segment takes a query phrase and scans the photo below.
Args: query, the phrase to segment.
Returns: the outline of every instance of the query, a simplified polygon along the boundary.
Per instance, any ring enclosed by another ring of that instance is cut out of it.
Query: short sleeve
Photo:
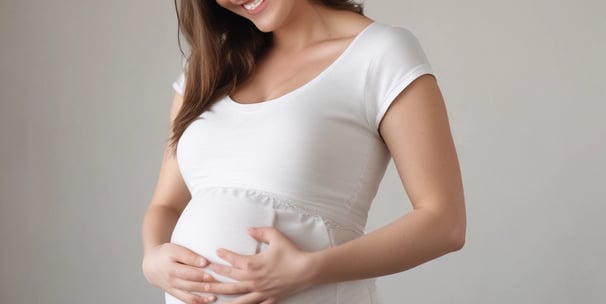
[[[182,70],[180,74],[177,77],[172,84],[173,89],[178,93],[182,95],[184,94],[185,84],[185,78],[186,62],[185,58],[182,58],[181,62]]]
[[[184,72],[181,72],[177,77],[175,81],[172,84],[173,89],[178,93],[182,95],[184,94],[184,88],[185,76]]]
[[[366,82],[365,104],[368,122],[374,131],[378,132],[379,125],[387,110],[396,97],[411,83],[417,78],[425,74],[435,74],[427,58],[423,49],[415,35],[409,30],[404,28],[389,26],[377,36],[377,42],[372,51],[373,57],[368,69],[368,76]]]

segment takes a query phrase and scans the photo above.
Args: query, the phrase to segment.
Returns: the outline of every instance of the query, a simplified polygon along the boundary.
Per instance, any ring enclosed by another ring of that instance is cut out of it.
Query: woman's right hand
[[[203,295],[203,284],[207,282],[216,282],[213,277],[205,272],[201,268],[209,264],[208,260],[192,251],[184,247],[170,243],[165,243],[146,250],[142,264],[143,272],[148,282],[162,289],[185,303],[210,303],[216,300],[216,296],[207,294]]]

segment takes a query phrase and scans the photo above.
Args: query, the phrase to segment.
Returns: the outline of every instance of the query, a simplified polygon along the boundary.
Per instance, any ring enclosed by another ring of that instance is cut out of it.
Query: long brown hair
[[[169,140],[169,145],[175,152],[178,141],[187,127],[205,111],[219,98],[229,94],[253,72],[256,60],[261,57],[272,44],[272,34],[259,31],[254,24],[247,19],[237,15],[219,6],[215,0],[174,0],[175,7],[178,20],[178,29],[184,36],[190,48],[189,56],[185,56],[179,39],[179,45],[181,52],[186,59],[185,70],[185,85],[183,97],[183,103],[179,112],[172,123],[172,134]],[[314,0],[332,8],[349,10],[363,15],[363,8],[361,4],[351,0]]]

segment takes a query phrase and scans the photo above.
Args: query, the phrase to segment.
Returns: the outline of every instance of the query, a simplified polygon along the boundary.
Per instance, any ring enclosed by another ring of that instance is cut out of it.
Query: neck
[[[312,44],[333,37],[333,28],[327,13],[331,9],[320,4],[310,3],[306,1],[300,1],[300,6],[293,10],[296,15],[290,17],[288,22],[278,29],[273,32],[273,48],[285,51],[296,51],[301,50]]]

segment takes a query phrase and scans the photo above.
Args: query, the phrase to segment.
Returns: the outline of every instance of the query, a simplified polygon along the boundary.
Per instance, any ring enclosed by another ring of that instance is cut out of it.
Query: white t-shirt
[[[379,123],[395,97],[419,76],[434,73],[417,39],[409,30],[374,22],[358,34],[342,54],[320,74],[302,86],[280,97],[255,104],[241,104],[226,96],[220,99],[187,128],[178,143],[177,160],[183,178],[193,198],[184,211],[173,233],[172,241],[190,248],[212,260],[221,262],[214,252],[220,246],[247,254],[253,254],[258,250],[256,242],[246,235],[245,226],[275,226],[304,250],[319,250],[347,242],[363,234],[369,209],[391,156],[378,132]],[[282,301],[289,304],[310,303],[377,303],[373,279],[316,286]],[[175,90],[182,94],[186,80],[182,73],[173,84]],[[180,303],[168,294],[166,303]]]

